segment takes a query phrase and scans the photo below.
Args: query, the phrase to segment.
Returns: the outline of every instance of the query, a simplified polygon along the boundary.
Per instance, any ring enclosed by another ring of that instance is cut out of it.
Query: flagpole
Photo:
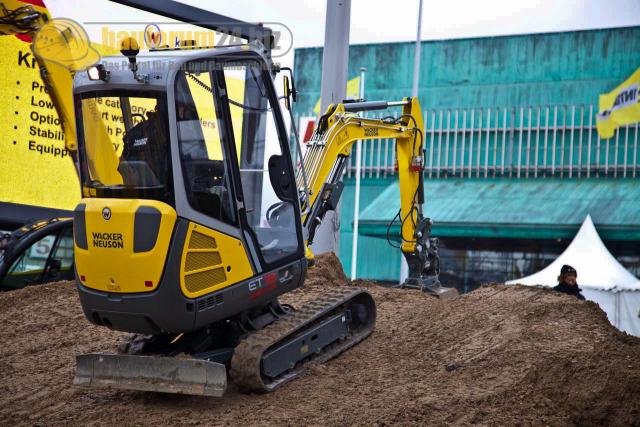
[[[361,140],[358,140],[356,144],[356,161],[355,184],[354,207],[354,221],[352,247],[351,270],[351,280],[355,280],[356,277],[357,267],[358,237],[359,231],[359,205],[360,191],[361,169],[361,162],[362,158],[361,147]],[[360,67],[360,79],[359,98],[364,100],[364,89],[366,69],[365,67]]]
[[[414,59],[413,81],[412,92],[412,97],[418,97],[419,81],[420,67],[421,45],[421,34],[422,20],[423,0],[419,0],[418,18],[417,27],[417,32],[415,48]]]

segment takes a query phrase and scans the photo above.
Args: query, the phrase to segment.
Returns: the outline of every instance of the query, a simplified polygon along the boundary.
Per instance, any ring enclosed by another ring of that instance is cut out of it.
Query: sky
[[[640,25],[640,0],[423,0],[422,39],[427,40],[564,31]],[[326,2],[322,0],[181,0],[184,3],[250,22],[281,23],[289,28],[292,34],[293,47],[323,46]],[[351,13],[350,44],[410,41],[416,38],[418,0],[352,0]],[[167,22],[167,19],[104,0],[44,0],[54,17],[67,17],[83,23],[101,21],[122,23],[131,22]],[[97,25],[86,25],[92,41],[99,41],[100,35]],[[290,52],[279,60],[284,65],[292,65],[294,52]]]

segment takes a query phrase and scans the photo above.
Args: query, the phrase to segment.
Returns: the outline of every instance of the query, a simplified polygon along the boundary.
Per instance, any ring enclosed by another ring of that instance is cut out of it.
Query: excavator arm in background
[[[343,186],[341,180],[347,160],[356,141],[381,138],[396,139],[396,154],[400,194],[401,250],[409,266],[408,277],[401,287],[419,289],[442,298],[456,297],[456,289],[441,287],[439,280],[439,263],[437,239],[431,237],[432,220],[423,216],[424,192],[423,167],[424,161],[424,127],[418,98],[406,98],[401,101],[393,102],[380,101],[344,103],[330,106],[325,114],[321,117],[308,145],[303,162],[303,168],[299,169],[296,179],[297,188],[301,189],[303,218],[308,246],[312,243],[317,229],[326,213],[336,208]],[[390,116],[386,118],[362,118],[357,113],[362,111],[386,109],[390,107],[402,107],[402,113],[397,119]]]

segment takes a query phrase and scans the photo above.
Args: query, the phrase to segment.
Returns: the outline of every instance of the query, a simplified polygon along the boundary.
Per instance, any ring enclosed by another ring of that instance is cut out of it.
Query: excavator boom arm
[[[307,236],[307,245],[311,244],[318,226],[327,212],[336,208],[342,189],[342,175],[353,145],[357,141],[383,138],[396,140],[396,157],[400,192],[401,250],[409,265],[409,276],[404,286],[425,290],[440,296],[453,296],[455,291],[441,287],[438,279],[439,261],[437,250],[437,240],[430,237],[432,220],[423,217],[422,208],[424,201],[423,167],[424,161],[424,128],[420,104],[417,98],[407,98],[397,102],[362,102],[331,105],[321,118],[307,147],[303,162],[304,170],[300,169],[296,178],[297,188],[305,188],[305,172],[309,193],[302,201],[302,211],[307,213],[303,219]],[[402,106],[402,114],[397,118],[363,118],[354,113],[361,111],[384,109],[394,106]]]
[[[397,139],[397,155],[398,177],[400,185],[400,218],[406,218],[402,226],[403,252],[412,252],[415,248],[413,236],[423,198],[422,177],[423,135],[423,122],[418,98],[406,99],[393,105],[402,105],[402,115],[397,119],[377,119],[360,117],[348,111],[355,111],[350,104],[340,104],[329,107],[329,113],[323,116],[308,145],[304,160],[304,165],[308,180],[310,213],[304,220],[311,235],[318,222],[318,215],[322,213],[321,205],[328,200],[328,191],[340,181],[346,160],[351,153],[353,144],[358,140],[383,139]],[[302,174],[298,173],[297,182],[299,189],[303,185]],[[383,108],[390,103],[379,103]]]

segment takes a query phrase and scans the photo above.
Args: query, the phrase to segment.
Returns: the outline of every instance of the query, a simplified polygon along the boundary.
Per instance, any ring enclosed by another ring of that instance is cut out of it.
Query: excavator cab
[[[245,46],[224,49],[151,53],[147,58],[138,59],[135,73],[118,63],[118,58],[104,60],[100,65],[104,71],[101,79],[90,79],[90,73],[77,73],[74,88],[78,130],[78,152],[83,199],[76,211],[76,253],[78,281],[83,308],[90,321],[126,331],[145,333],[183,333],[198,329],[228,315],[258,307],[301,284],[306,267],[305,252],[295,180],[286,131],[268,63],[256,49]],[[254,285],[264,274],[286,275],[292,279],[276,286]],[[213,301],[224,301],[224,309],[201,310]],[[156,294],[165,294],[170,287],[172,291],[157,304]],[[168,318],[163,311],[170,307],[174,315]],[[131,274],[132,265],[146,266]]]

